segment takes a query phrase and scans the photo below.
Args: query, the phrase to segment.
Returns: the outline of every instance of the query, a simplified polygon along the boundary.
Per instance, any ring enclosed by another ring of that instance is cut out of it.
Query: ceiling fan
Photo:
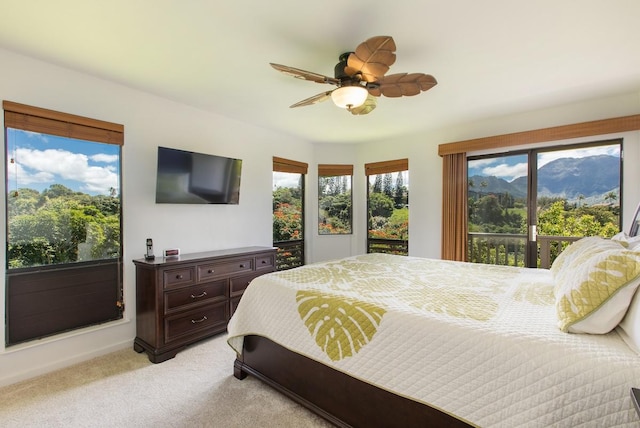
[[[395,51],[397,46],[391,36],[375,36],[358,45],[355,51],[341,54],[334,70],[334,78],[308,71],[275,63],[269,63],[273,68],[284,73],[300,79],[337,86],[336,89],[323,92],[289,106],[292,108],[316,104],[331,98],[338,107],[345,108],[355,115],[369,114],[376,106],[376,97],[383,95],[387,97],[413,96],[429,89],[436,85],[437,81],[433,76],[422,73],[401,73],[384,76],[396,59]]]

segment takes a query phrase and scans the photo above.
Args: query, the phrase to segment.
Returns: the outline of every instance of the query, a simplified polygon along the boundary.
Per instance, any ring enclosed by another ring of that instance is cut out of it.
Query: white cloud
[[[19,186],[30,184],[40,184],[49,185],[57,182],[72,187],[64,183],[71,181],[79,184],[73,186],[72,189],[93,193],[108,194],[110,188],[118,188],[118,177],[117,170],[112,166],[105,167],[90,165],[88,156],[59,149],[38,150],[19,148],[15,154],[16,164],[8,164],[8,171],[11,179],[16,180]],[[113,156],[106,155],[102,156],[96,155],[90,159],[97,157],[101,162],[113,162]]]
[[[488,165],[491,165],[496,163],[500,160],[502,159],[499,158],[485,158],[481,159],[478,159],[470,161],[469,164],[475,169],[480,169]]]
[[[517,163],[519,164],[512,165],[502,164],[491,167],[484,168],[482,171],[484,175],[489,176],[493,176],[505,179],[508,181],[510,181],[517,177],[523,176],[527,174],[527,163]]]
[[[118,156],[116,155],[101,154],[98,154],[90,156],[90,159],[95,162],[108,163],[113,163],[118,161]]]

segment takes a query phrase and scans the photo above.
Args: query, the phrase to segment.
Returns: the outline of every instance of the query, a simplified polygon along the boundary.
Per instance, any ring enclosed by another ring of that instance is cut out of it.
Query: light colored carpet
[[[333,426],[251,376],[241,381],[233,377],[234,352],[226,343],[226,333],[192,346],[177,354],[175,358],[159,364],[151,364],[145,354],[137,354],[132,348],[120,351],[26,381],[0,388],[0,426],[5,427],[226,427],[313,427],[324,428]]]

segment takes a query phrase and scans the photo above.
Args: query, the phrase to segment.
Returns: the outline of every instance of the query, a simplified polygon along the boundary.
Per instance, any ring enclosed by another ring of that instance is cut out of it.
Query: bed
[[[453,427],[638,426],[639,421],[629,391],[640,384],[640,333],[640,298],[633,298],[640,281],[640,251],[635,238],[622,234],[617,241],[586,237],[566,249],[549,270],[485,265],[382,254],[369,254],[303,266],[292,270],[267,274],[255,279],[246,290],[228,326],[228,344],[238,352],[233,374],[241,380],[248,375],[256,376],[337,426],[449,426]],[[586,298],[586,283],[600,294]],[[586,300],[594,309],[581,307]]]

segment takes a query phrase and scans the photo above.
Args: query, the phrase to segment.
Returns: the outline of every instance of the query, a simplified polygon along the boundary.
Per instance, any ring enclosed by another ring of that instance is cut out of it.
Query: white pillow
[[[633,298],[626,314],[618,326],[622,331],[620,336],[624,339],[628,346],[636,352],[640,354],[640,292],[636,291],[635,295]]]
[[[625,232],[620,232],[611,238],[611,240],[619,242],[624,246],[630,249],[636,249],[640,248],[640,236],[636,236],[632,237]]]
[[[607,248],[603,246],[596,252],[590,252],[587,257],[574,257],[569,264],[562,265],[562,271],[568,270],[555,276],[556,284],[555,288],[556,306],[559,327],[562,331],[576,333],[605,334],[615,328],[625,315],[635,292],[640,284],[640,252],[619,248]]]
[[[574,264],[578,263],[582,263],[594,255],[598,254],[606,250],[620,250],[626,248],[621,242],[608,239],[598,236],[591,236],[582,238],[572,243],[557,256],[550,269],[555,281],[557,290],[558,284],[566,282],[573,274]]]

